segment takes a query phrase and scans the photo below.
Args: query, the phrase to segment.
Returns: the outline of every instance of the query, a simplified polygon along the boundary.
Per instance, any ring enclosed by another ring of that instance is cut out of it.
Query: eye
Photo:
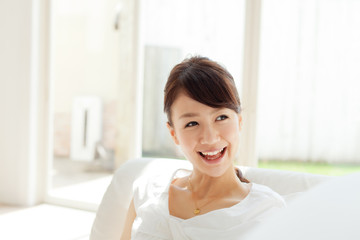
[[[185,125],[185,128],[190,127],[192,127],[198,125],[198,123],[194,121],[190,122]]]
[[[225,115],[221,115],[216,118],[217,121],[221,121],[226,119],[229,117]]]

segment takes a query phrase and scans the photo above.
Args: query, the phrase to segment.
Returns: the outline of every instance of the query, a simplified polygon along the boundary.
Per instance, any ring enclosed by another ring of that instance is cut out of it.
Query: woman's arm
[[[133,199],[130,204],[126,219],[122,235],[120,240],[130,240],[131,238],[131,232],[133,223],[135,218],[136,218],[136,214]]]

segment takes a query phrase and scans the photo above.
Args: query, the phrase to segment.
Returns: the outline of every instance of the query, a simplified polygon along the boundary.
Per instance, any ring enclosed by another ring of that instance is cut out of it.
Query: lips
[[[206,152],[199,152],[199,154],[203,160],[205,160],[207,162],[213,163],[218,161],[219,160],[223,157],[225,153],[227,148],[225,147],[219,150]]]

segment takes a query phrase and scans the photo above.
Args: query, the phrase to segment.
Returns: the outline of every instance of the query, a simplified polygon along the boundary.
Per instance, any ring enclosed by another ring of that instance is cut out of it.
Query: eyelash
[[[221,121],[224,120],[228,118],[229,117],[225,115],[221,115],[215,119],[219,120],[217,119],[220,118],[222,119],[218,119]]]
[[[184,128],[191,127],[198,125],[198,123],[194,121],[192,121],[188,123],[184,126],[186,127]],[[221,115],[217,117],[216,120],[218,121],[222,121],[227,119],[229,117],[225,115]]]
[[[185,125],[185,128],[190,127],[194,127],[192,126],[198,125],[198,123],[194,121],[190,122]]]

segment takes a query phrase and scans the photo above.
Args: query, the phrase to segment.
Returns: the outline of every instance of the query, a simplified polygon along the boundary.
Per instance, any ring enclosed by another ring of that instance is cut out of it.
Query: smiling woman
[[[213,61],[203,57],[192,57],[175,66],[171,72],[165,87],[164,110],[168,117],[167,127],[175,144],[179,145],[183,153],[192,165],[192,171],[177,170],[172,174],[171,178],[164,181],[159,181],[155,179],[143,179],[136,182],[134,189],[134,197],[129,209],[122,239],[241,239],[255,226],[272,212],[285,206],[283,198],[267,187],[250,182],[243,178],[239,169],[235,168],[233,163],[238,150],[242,119],[240,113],[240,100],[232,76],[224,67]]]

